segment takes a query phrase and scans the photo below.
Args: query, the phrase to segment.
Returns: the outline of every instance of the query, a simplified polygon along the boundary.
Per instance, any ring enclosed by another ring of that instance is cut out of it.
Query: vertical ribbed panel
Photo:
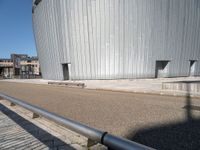
[[[200,0],[42,0],[35,9],[33,16],[34,29],[37,48],[43,76],[46,79],[55,79],[64,80],[63,75],[62,64],[68,63],[71,64],[70,79],[107,79],[130,78],[150,78],[155,77],[156,60],[166,60],[170,61],[165,75],[169,77],[182,76],[188,76],[190,64],[189,60],[197,60],[195,68],[195,75],[200,75]]]

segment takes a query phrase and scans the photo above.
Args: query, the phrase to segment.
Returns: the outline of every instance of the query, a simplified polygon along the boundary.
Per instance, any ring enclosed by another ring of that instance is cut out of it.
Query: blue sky
[[[36,51],[34,37],[32,29],[32,0],[0,0],[0,58],[9,58],[11,53],[23,53],[28,54],[32,56],[37,56]]]

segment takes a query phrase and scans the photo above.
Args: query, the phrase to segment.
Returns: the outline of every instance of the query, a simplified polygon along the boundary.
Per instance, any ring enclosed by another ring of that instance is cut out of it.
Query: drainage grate
[[[189,109],[193,110],[200,111],[200,106],[191,105],[187,105],[182,108],[184,109]]]

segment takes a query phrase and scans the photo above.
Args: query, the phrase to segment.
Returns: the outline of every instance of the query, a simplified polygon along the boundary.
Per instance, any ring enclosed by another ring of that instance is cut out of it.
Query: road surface
[[[68,118],[81,122],[88,125],[111,133],[115,135],[123,136],[135,141],[151,146],[158,149],[168,149],[169,147],[175,149],[194,149],[200,146],[200,113],[199,109],[200,103],[200,99],[188,97],[179,97],[167,96],[140,94],[92,90],[44,85],[39,85],[23,83],[18,83],[0,82],[0,92],[1,92],[14,97],[19,98],[34,105],[41,107],[47,110]]]

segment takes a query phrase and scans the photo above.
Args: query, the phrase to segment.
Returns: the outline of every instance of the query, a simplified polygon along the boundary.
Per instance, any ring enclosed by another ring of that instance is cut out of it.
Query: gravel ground
[[[158,149],[195,149],[200,147],[200,112],[197,107],[194,107],[190,105],[200,106],[200,99],[197,99],[189,97],[178,97],[128,93],[92,90],[81,89],[61,87],[46,85],[27,84],[19,83],[0,82],[0,92],[22,99],[30,103],[41,107],[50,111],[71,119],[75,120],[99,129],[104,130],[116,135],[122,136]],[[182,108],[187,105],[189,105],[188,107]]]

